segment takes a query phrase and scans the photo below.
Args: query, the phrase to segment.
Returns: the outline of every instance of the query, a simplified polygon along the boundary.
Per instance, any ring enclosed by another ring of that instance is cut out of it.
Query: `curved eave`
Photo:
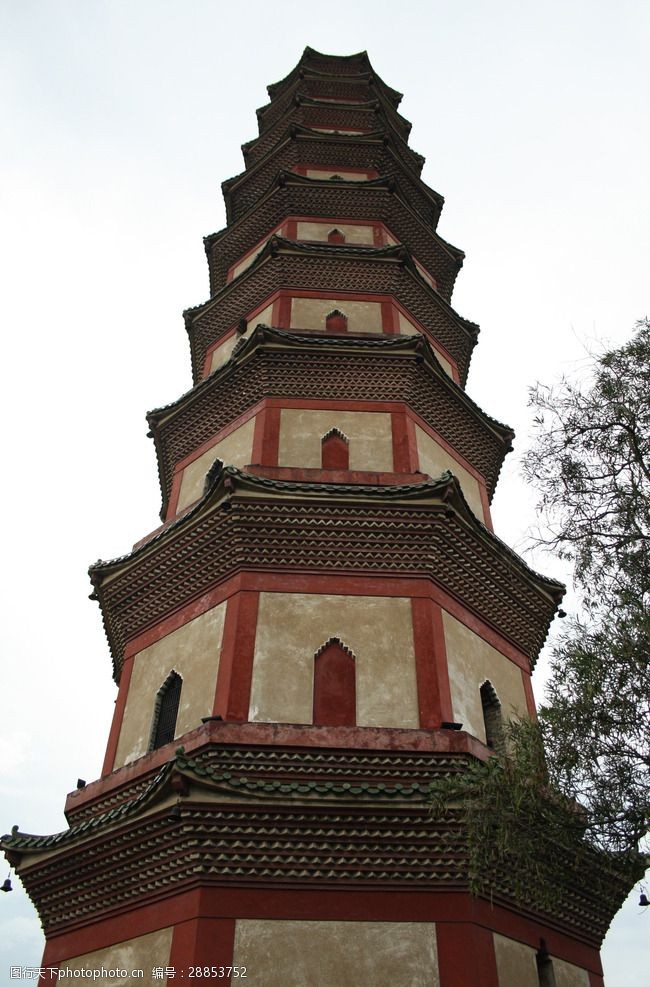
[[[333,187],[342,188],[348,191],[363,191],[367,189],[378,189],[385,190],[387,194],[395,195],[411,218],[431,237],[437,242],[457,266],[457,273],[461,268],[465,258],[465,251],[447,241],[436,231],[431,230],[423,220],[419,213],[409,205],[407,197],[401,190],[399,181],[390,176],[382,175],[377,178],[362,181],[314,178],[281,169],[265,194],[240,217],[220,230],[207,235],[203,238],[204,248],[208,256],[234,229],[243,225],[259,211],[260,204],[266,201],[283,188],[289,185],[328,189]]]
[[[268,346],[283,347],[298,347],[334,351],[386,351],[410,354],[431,371],[450,394],[495,435],[503,450],[493,480],[487,483],[488,497],[492,498],[504,458],[511,449],[514,436],[512,429],[487,414],[471,398],[443,369],[437,358],[435,349],[425,337],[418,335],[402,336],[398,335],[390,336],[349,335],[339,336],[316,332],[308,334],[257,325],[249,334],[241,338],[227,362],[175,401],[147,413],[147,421],[155,446],[162,503],[161,518],[165,517],[168,505],[169,491],[167,463],[162,436],[163,427],[170,418],[187,409],[207,392],[220,389],[236,367],[246,363],[260,349]]]
[[[402,265],[429,296],[461,330],[467,337],[469,348],[466,366],[460,368],[462,381],[466,380],[473,348],[476,343],[480,329],[477,324],[459,315],[447,300],[422,277],[408,248],[400,244],[380,247],[349,245],[314,244],[290,240],[275,234],[266,243],[254,261],[240,277],[227,285],[213,297],[205,302],[187,309],[183,312],[186,328],[191,340],[193,325],[197,319],[219,305],[225,294],[243,285],[267,262],[280,253],[340,259],[345,257],[384,261]],[[196,356],[192,343],[193,361]]]
[[[457,480],[448,471],[436,479],[401,486],[338,484],[265,478],[216,461],[206,476],[204,495],[194,506],[122,557],[90,566],[89,573],[94,589],[93,597],[99,601],[114,664],[115,679],[119,681],[125,643],[150,625],[151,618],[143,615],[133,589],[133,578],[142,586],[143,600],[157,592],[156,585],[163,577],[162,560],[169,555],[176,559],[176,579],[186,580],[186,563],[182,561],[198,533],[210,530],[222,546],[227,531],[228,559],[218,566],[222,578],[247,567],[247,546],[239,536],[233,541],[233,523],[239,531],[241,515],[257,504],[262,511],[309,511],[326,515],[336,511],[362,510],[367,520],[359,522],[365,531],[375,511],[395,510],[403,528],[408,508],[411,554],[414,550],[413,527],[416,514],[421,527],[453,525],[466,532],[464,552],[481,559],[502,580],[509,574],[500,594],[499,608],[507,607],[509,623],[528,620],[526,651],[533,666],[565,587],[535,572],[475,517],[464,498]],[[448,577],[443,559],[451,560],[449,537],[434,570],[428,554],[416,567],[403,569],[438,581],[444,590]],[[313,553],[316,544],[303,538],[294,541],[293,556],[282,552],[286,567],[302,569],[305,564],[298,560]],[[191,585],[185,582],[183,597],[188,602],[214,579],[211,568],[193,575]],[[486,613],[487,601],[485,581],[479,592],[486,603],[478,603],[477,615]],[[158,574],[152,583],[149,575],[142,584],[142,575],[148,569]],[[429,538],[427,551],[440,551]],[[327,549],[339,555],[333,543]],[[487,619],[494,624],[497,613]],[[376,560],[371,570],[378,572]],[[164,607],[157,620],[165,616]]]
[[[425,158],[408,145],[408,138],[412,128],[411,122],[393,110],[396,121],[391,115],[391,110],[386,107],[380,98],[354,103],[337,102],[296,95],[286,108],[283,114],[260,131],[258,135],[241,145],[242,154],[247,161],[258,142],[266,138],[273,129],[280,131],[278,140],[282,140],[282,128],[292,126],[307,126],[297,121],[292,121],[291,116],[302,107],[319,109],[326,113],[333,110],[342,111],[363,112],[379,116],[394,139],[402,141],[407,151],[415,157],[420,168],[424,165]],[[383,128],[373,133],[384,133]]]
[[[384,131],[361,134],[328,133],[293,124],[288,127],[288,133],[282,138],[262,157],[249,168],[223,182],[221,186],[226,208],[227,218],[230,223],[232,216],[232,195],[238,186],[246,181],[259,169],[265,166],[280,149],[284,147],[293,139],[300,138],[323,142],[385,144],[391,149],[391,137]],[[398,155],[392,151],[397,165],[404,170],[410,179],[430,202],[437,221],[444,204],[444,197],[424,183],[417,171],[411,167]],[[421,157],[404,144],[408,152],[422,161]]]
[[[327,72],[309,65],[309,60],[314,58],[324,61],[330,61],[335,64],[350,63],[355,61],[364,67],[355,71],[354,66],[350,66],[353,70],[347,74],[351,77],[365,76],[373,78],[384,88],[390,99],[395,101],[397,106],[403,97],[401,93],[387,85],[381,77],[374,71],[366,51],[344,56],[322,54],[307,46],[304,50],[299,62],[281,81],[267,85],[267,91],[271,99],[280,94],[295,78],[299,77],[301,71],[318,76],[328,76]]]

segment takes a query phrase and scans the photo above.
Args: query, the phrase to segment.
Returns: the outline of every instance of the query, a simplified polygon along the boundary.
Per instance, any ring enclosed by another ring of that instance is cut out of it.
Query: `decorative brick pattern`
[[[463,259],[462,252],[446,243],[410,208],[398,189],[393,192],[389,190],[390,179],[365,183],[336,183],[287,175],[282,185],[276,183],[255,208],[235,224],[206,239],[210,273],[211,296],[224,287],[228,270],[256,243],[260,241],[288,216],[308,215],[313,217],[376,220],[384,222],[398,240],[407,247],[436,280],[439,293],[449,301],[455,280]]]
[[[352,168],[375,170],[380,174],[396,178],[410,205],[435,227],[442,207],[442,197],[431,191],[418,179],[412,160],[403,160],[397,147],[385,144],[379,137],[340,137],[312,132],[297,132],[294,138],[287,135],[266,158],[250,169],[224,182],[222,186],[226,203],[227,217],[229,224],[244,215],[272,185],[279,171],[290,171],[298,165],[311,167]]]
[[[315,248],[284,241],[273,254],[269,247],[248,270],[225,288],[210,303],[185,313],[190,341],[194,381],[201,379],[207,349],[236,324],[240,318],[264,302],[280,284],[287,290],[310,290],[338,296],[345,292],[392,295],[402,304],[434,339],[438,340],[456,361],[462,381],[466,379],[470,359],[479,328],[455,313],[442,298],[421,279],[398,260],[399,255],[395,250],[321,245]]]
[[[253,566],[257,571],[400,575],[429,577],[528,655],[533,664],[545,639],[557,600],[557,592],[542,591],[540,579],[477,522],[471,522],[452,509],[441,491],[439,504],[417,504],[420,490],[430,498],[437,483],[390,489],[391,496],[405,496],[411,503],[393,504],[385,488],[314,485],[248,478],[248,482],[259,490],[259,497],[230,497],[225,511],[220,505],[218,480],[214,505],[210,496],[146,546],[117,562],[96,564],[91,569],[116,667],[119,671],[125,643],[235,573]],[[246,476],[233,468],[226,468],[222,477]],[[104,573],[113,577],[103,586]]]
[[[416,362],[417,342],[414,338],[405,345],[394,345],[394,340],[356,340],[351,337],[331,339],[298,335],[272,330],[250,339],[246,347],[257,350],[243,361],[243,355],[211,376],[192,393],[180,399],[173,414],[168,408],[150,415],[149,422],[155,436],[164,507],[168,502],[175,465],[249,408],[265,397],[329,400],[404,402],[437,431],[484,476],[491,497],[512,435],[509,430],[483,415],[442,371],[436,371],[429,362]],[[284,344],[284,348],[273,347],[273,341]]]

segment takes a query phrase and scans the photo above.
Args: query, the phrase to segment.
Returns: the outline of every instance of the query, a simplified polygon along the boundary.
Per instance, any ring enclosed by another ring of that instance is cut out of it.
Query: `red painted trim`
[[[240,590],[255,592],[275,592],[381,596],[413,598],[423,597],[431,599],[519,667],[530,673],[530,660],[525,653],[466,608],[464,604],[447,593],[429,578],[376,575],[323,574],[317,571],[296,573],[242,571],[217,584],[212,590],[128,642],[125,648],[125,658],[134,654],[170,633],[190,620],[210,609]]]
[[[499,987],[499,981],[492,933],[487,929],[465,923],[443,922],[436,923],[437,951],[440,983],[447,987]]]
[[[226,613],[214,705],[214,715],[221,715],[224,720],[246,721],[248,717],[259,600],[259,592],[242,592],[229,598]]]
[[[442,610],[439,606],[431,605],[430,610],[431,627],[433,646],[433,655],[436,667],[440,706],[441,720],[453,722],[454,716],[449,677],[449,673]]]
[[[468,472],[472,477],[478,481],[479,485],[485,485],[485,479],[481,473],[467,460],[439,433],[429,424],[425,421],[414,411],[407,406],[407,415],[412,420],[413,424],[418,426]],[[417,438],[414,426],[412,435],[417,449]]]
[[[248,409],[205,441],[175,465],[167,511],[166,520],[169,520],[176,516],[184,469],[202,455],[249,421],[255,415],[264,402],[262,401]],[[253,444],[251,450],[251,458],[254,463],[253,455],[255,439],[258,429],[258,423],[256,419],[254,429]],[[191,505],[187,504],[184,510]]]
[[[353,655],[347,651],[337,642],[333,641],[314,657],[313,700],[312,724],[327,726],[356,726],[356,663]]]
[[[476,476],[479,481],[479,491],[484,517],[484,522],[490,531],[494,531],[491,515],[489,500],[486,486],[484,478],[480,474]]]
[[[409,419],[406,412],[391,412],[392,447],[393,453],[393,468],[395,472],[412,474],[417,472],[417,458],[413,458],[413,445],[410,439],[408,428]]]
[[[281,416],[281,407],[268,406],[266,402],[262,402],[264,408],[257,414],[251,457],[251,465],[255,465],[273,467],[277,466],[279,447]]]
[[[175,969],[175,980],[189,981],[190,967],[197,966],[213,967],[232,966],[233,960],[236,919],[232,918],[214,918],[201,916],[181,923],[174,928],[169,960],[169,965]],[[230,982],[230,978],[223,978],[215,982],[223,985]],[[196,982],[204,984],[210,981],[201,978]]]
[[[227,924],[233,917],[301,921],[334,921],[435,922],[442,987],[495,987],[497,981],[483,978],[477,957],[487,960],[485,977],[495,977],[488,943],[493,931],[538,949],[540,936],[545,939],[550,954],[588,971],[591,987],[602,987],[602,969],[598,950],[535,919],[521,915],[499,904],[477,899],[464,892],[356,890],[318,887],[313,889],[210,887],[170,895],[157,902],[52,938],[48,942],[44,957],[49,965],[63,965],[63,961],[163,928],[197,920],[206,923],[206,938],[197,930],[196,940],[199,950],[217,929],[207,920],[226,920],[218,929],[219,942],[226,946],[229,934]],[[465,978],[461,980],[453,958],[464,965]],[[183,937],[179,935],[179,951]]]
[[[118,695],[115,702],[115,706],[102,771],[103,778],[113,771],[124,714],[133,667],[134,660],[131,656],[125,660],[121,672]]]
[[[293,294],[281,293],[278,299],[279,303],[276,317],[275,306],[274,308],[274,320],[277,318],[276,326],[280,328],[288,329],[291,328],[292,301]]]
[[[297,240],[297,226],[298,224],[296,218],[290,218],[286,219],[285,232],[286,239]]]
[[[232,328],[223,335],[218,338],[213,345],[210,346],[206,352],[203,371],[203,379],[212,373],[212,360],[214,352],[219,349],[222,345],[236,333],[236,328]]]
[[[390,301],[381,301],[381,308],[382,329],[385,334],[399,334],[399,322],[394,304]]]
[[[431,602],[425,599],[411,599],[414,646],[420,728],[437,729],[444,718],[442,712],[436,662],[431,611],[432,607]]]
[[[48,957],[48,963],[55,965],[64,965],[65,961],[85,954],[183,922],[192,917],[199,911],[202,894],[202,890],[194,890],[189,892],[173,895],[160,901],[141,907],[135,907],[127,912],[51,938],[47,942],[44,957]]]
[[[240,589],[241,579],[240,573],[218,584],[209,591],[129,641],[125,647],[125,660],[129,657],[138,653],[147,647],[171,633],[190,621],[218,605]]]
[[[537,720],[537,713],[530,672],[523,668],[522,667],[521,673],[528,714],[533,720]]]

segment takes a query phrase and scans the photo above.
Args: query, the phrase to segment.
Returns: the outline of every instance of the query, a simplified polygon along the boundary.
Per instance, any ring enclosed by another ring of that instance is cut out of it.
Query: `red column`
[[[439,975],[441,987],[499,987],[498,975],[492,934],[488,929],[468,923],[452,923],[438,922],[436,928]]]
[[[221,715],[224,720],[247,721],[249,708],[259,596],[257,592],[244,591],[237,593],[229,598],[227,605],[221,653],[214,704],[214,715]]]
[[[174,969],[174,977],[169,983],[195,983],[200,985],[214,982],[223,985],[231,983],[228,977],[214,979],[199,977],[190,979],[190,971],[192,967],[232,967],[235,930],[235,919],[226,919],[198,917],[179,924],[174,929],[168,965]]]

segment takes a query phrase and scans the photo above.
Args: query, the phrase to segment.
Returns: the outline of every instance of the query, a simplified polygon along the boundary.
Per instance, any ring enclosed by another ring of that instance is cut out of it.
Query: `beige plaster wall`
[[[278,462],[279,466],[292,466],[306,468],[321,468],[321,439],[331,428],[336,427],[349,438],[349,468],[356,470],[393,471],[391,417],[389,413],[349,412],[333,410],[282,409],[281,416]]]
[[[399,326],[399,333],[405,335],[410,335],[419,334],[420,330],[400,311],[398,314]],[[444,371],[453,379],[452,364],[434,347],[436,356]]]
[[[306,177],[317,179],[329,179],[336,175],[339,175],[349,181],[368,181],[368,176],[361,172],[347,172],[343,173],[332,169],[306,169]]]
[[[266,244],[267,240],[266,238],[265,240],[261,242],[256,250],[242,260],[233,268],[232,275],[232,279],[235,279],[253,264]]]
[[[313,710],[313,674],[315,653],[330,637],[338,637],[354,653],[356,660],[357,725],[416,728],[419,723],[410,599],[401,598],[361,597],[309,594],[261,593],[255,649],[249,719],[266,722],[312,723]]]
[[[553,958],[552,960],[556,983],[556,987],[589,987],[589,975],[587,971],[561,959]]]
[[[539,987],[535,950],[524,944],[495,933],[493,935],[499,987]]]
[[[305,222],[299,221],[297,225],[297,239],[302,240],[323,241],[327,242],[330,231],[337,228],[346,238],[346,243],[368,245],[374,245],[373,228],[368,225],[355,225],[336,223],[323,223]]]
[[[152,982],[152,967],[168,966],[173,929],[169,927],[92,952],[59,963],[59,971],[100,971],[104,969],[108,971],[127,970],[127,977],[76,977],[72,974],[67,976],[57,976],[55,983],[65,985],[90,983],[103,987],[132,987],[136,983],[148,984]],[[132,971],[143,971],[143,977],[130,975]],[[163,985],[166,980],[154,981]]]
[[[240,467],[250,464],[252,460],[252,453],[255,418],[254,416],[187,465],[183,470],[177,508],[179,512],[202,496],[206,474],[216,459],[221,459],[225,464]]]
[[[200,725],[201,717],[212,715],[226,607],[225,601],[136,654],[115,761],[114,769],[132,761],[146,753],[149,742],[156,695],[172,670],[176,671],[183,679],[175,736],[179,736]]]
[[[437,958],[435,925],[431,923],[397,923],[328,921],[299,921],[238,919],[236,925],[233,964],[247,967],[247,983],[252,987],[373,987],[440,987]]]
[[[446,470],[450,470],[459,480],[463,493],[471,510],[481,521],[485,523],[485,515],[481,499],[479,483],[474,476],[429,435],[416,424],[416,438],[419,461],[420,471],[435,478]]]
[[[293,298],[291,310],[291,328],[324,329],[326,317],[334,308],[341,311],[348,317],[348,332],[382,332],[381,304],[377,302],[365,302],[337,299]]]
[[[273,317],[273,304],[271,303],[254,316],[249,319],[249,330],[255,328],[258,324],[267,325],[272,325]]]
[[[234,333],[212,351],[209,374],[228,361],[240,337],[238,333]]]
[[[485,732],[480,695],[480,688],[487,678],[496,690],[501,706],[504,719],[527,714],[526,700],[520,668],[447,612],[443,610],[443,620],[454,720],[463,724],[463,729],[485,742]]]

